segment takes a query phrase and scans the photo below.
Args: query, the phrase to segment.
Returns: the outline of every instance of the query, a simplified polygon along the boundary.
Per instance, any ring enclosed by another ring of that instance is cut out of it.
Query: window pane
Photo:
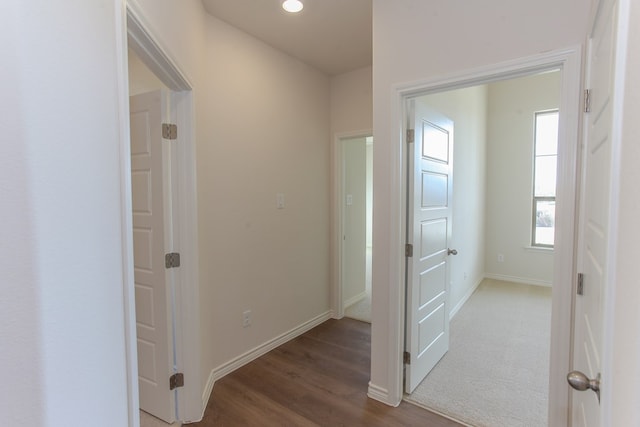
[[[558,126],[558,112],[551,112],[547,113],[537,113],[536,117],[535,142],[536,146],[535,151],[536,156],[547,155],[553,155],[557,154]]]
[[[555,201],[542,201],[538,200],[536,203],[535,237],[534,245],[546,245],[553,246],[554,242],[555,226]]]
[[[555,196],[556,186],[557,156],[543,156],[535,158],[535,181],[534,196],[541,197],[551,197]]]
[[[428,157],[446,163],[449,161],[449,135],[445,130],[425,121],[423,124],[423,134],[422,149],[423,157]]]

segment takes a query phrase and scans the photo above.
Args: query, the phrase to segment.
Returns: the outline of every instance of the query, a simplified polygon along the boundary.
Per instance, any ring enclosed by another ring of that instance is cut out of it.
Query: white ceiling
[[[371,0],[302,0],[305,8],[297,14],[286,13],[281,7],[282,0],[202,0],[205,9],[214,16],[262,40],[268,44],[295,57],[329,75],[339,74],[372,64],[372,11]]]

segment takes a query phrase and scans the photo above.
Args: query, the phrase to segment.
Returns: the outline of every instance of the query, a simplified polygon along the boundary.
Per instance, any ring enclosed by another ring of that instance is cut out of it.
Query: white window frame
[[[554,244],[550,244],[537,243],[536,240],[537,208],[538,202],[551,201],[555,203],[557,194],[555,190],[553,196],[536,196],[536,191],[535,187],[536,181],[536,160],[538,156],[537,153],[537,124],[538,116],[550,114],[557,114],[559,120],[559,108],[546,110],[538,111],[534,112],[534,136],[533,141],[532,190],[532,211],[531,234],[531,246],[537,248],[543,248],[554,249]],[[558,151],[556,147],[556,162],[557,164]],[[557,184],[557,176],[556,178],[556,186]]]

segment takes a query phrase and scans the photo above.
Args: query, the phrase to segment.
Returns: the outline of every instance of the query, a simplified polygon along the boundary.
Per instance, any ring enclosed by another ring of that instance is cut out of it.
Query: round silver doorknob
[[[590,389],[596,393],[599,401],[600,395],[600,375],[599,373],[595,379],[590,379],[583,373],[579,371],[571,371],[567,376],[567,380],[571,387],[579,391],[584,391]]]
[[[457,255],[458,253],[456,249],[448,249],[447,251],[447,255]]]

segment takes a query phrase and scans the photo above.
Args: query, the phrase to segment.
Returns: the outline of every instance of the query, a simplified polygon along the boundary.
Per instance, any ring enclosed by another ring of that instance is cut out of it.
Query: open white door
[[[457,253],[448,249],[452,227],[452,201],[453,121],[425,106],[417,100],[410,100],[409,113],[408,148],[407,243],[407,288],[405,349],[409,354],[405,358],[405,392],[411,393],[449,349],[449,255]]]
[[[174,348],[172,336],[172,281],[171,270],[165,267],[165,254],[171,252],[171,212],[170,197],[166,197],[171,187],[168,168],[164,166],[168,158],[170,140],[163,139],[162,123],[168,114],[168,94],[160,91],[131,96],[130,103],[131,151],[132,180],[134,265],[140,409],[170,423],[175,420],[175,391],[170,391],[169,380],[174,371]]]
[[[580,227],[578,257],[578,272],[582,274],[582,283],[579,287],[575,305],[574,332],[573,381],[583,383],[573,385],[583,389],[590,385],[584,380],[598,380],[602,371],[603,351],[605,332],[603,326],[605,317],[612,314],[606,312],[607,289],[613,285],[608,282],[608,270],[614,263],[609,248],[613,218],[611,214],[612,200],[611,178],[614,171],[612,164],[612,151],[616,143],[612,130],[614,107],[614,78],[615,72],[618,4],[616,0],[603,0],[599,6],[588,41],[588,53],[586,75],[586,86],[590,92],[590,112],[585,115],[585,129],[583,155],[582,197],[580,211]],[[588,389],[581,391],[572,391],[572,426],[598,426],[603,425],[598,395]],[[595,381],[590,386],[596,387]]]

